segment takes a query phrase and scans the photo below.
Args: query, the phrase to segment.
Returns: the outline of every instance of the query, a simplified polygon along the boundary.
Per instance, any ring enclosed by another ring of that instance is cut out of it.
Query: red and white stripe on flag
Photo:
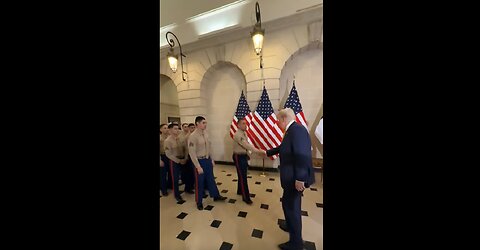
[[[250,130],[255,143],[260,148],[264,150],[268,150],[277,147],[281,144],[281,139],[282,141],[283,134],[276,123],[275,115],[273,112],[273,116],[269,116],[265,122],[262,118],[257,112],[254,112],[253,118],[250,124]],[[270,158],[275,159],[278,157],[275,155]]]
[[[303,125],[307,130],[308,132],[308,127],[306,121],[303,111],[299,112],[301,113],[296,114],[296,122]]]
[[[283,134],[277,124],[277,119],[275,114],[267,92],[264,86],[261,97],[253,116],[249,126],[253,139],[253,140],[258,147],[264,150],[271,149],[280,146],[283,136]],[[271,157],[271,159],[275,159],[278,157],[276,155]]]

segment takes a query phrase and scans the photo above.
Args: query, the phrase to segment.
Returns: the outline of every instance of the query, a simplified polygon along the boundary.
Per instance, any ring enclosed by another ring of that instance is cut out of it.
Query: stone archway
[[[169,123],[169,117],[180,117],[180,111],[178,97],[177,89],[172,79],[165,75],[161,74],[160,77],[160,123]]]
[[[293,78],[295,75],[295,85],[297,89],[307,123],[309,132],[311,136],[312,144],[314,148],[313,157],[320,158],[321,154],[319,149],[321,146],[318,140],[314,135],[314,131],[323,113],[323,47],[321,41],[314,41],[299,49],[289,57],[282,69],[280,80],[280,107],[283,107],[289,94],[293,84]]]
[[[246,83],[244,75],[240,68],[236,65],[229,62],[220,61],[215,64],[206,71],[201,83],[201,94],[206,110],[206,118],[208,122],[207,129],[212,145],[212,153],[214,160],[231,162],[233,142],[230,136],[230,126],[234,112],[235,112],[241,92],[246,90]]]

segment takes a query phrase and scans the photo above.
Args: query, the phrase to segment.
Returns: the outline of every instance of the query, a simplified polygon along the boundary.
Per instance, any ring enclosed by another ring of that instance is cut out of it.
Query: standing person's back
[[[283,139],[279,150],[280,160],[280,170],[281,184],[282,188],[295,188],[295,181],[297,180],[305,182],[307,188],[311,183],[308,181],[311,174],[312,165],[311,141],[307,131],[303,125],[293,122],[287,130]]]
[[[283,189],[282,207],[284,212],[286,225],[279,225],[282,230],[289,232],[289,241],[279,245],[280,249],[291,250],[303,249],[301,208],[301,201],[302,193],[306,187],[310,186],[314,181],[312,164],[311,143],[308,132],[303,126],[296,123],[294,110],[287,108],[280,111],[277,116],[279,127],[285,131],[284,137],[279,147],[267,151],[265,155],[269,156],[279,154],[280,162],[280,171],[281,185]]]

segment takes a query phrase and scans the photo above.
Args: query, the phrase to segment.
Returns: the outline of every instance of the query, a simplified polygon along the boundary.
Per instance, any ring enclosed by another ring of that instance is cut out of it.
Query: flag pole
[[[262,173],[259,175],[262,177],[266,177],[265,171],[264,171],[265,169],[264,158],[262,158]],[[263,88],[265,88],[265,79],[263,79]],[[263,69],[262,71],[262,79],[263,77]]]
[[[262,177],[266,177],[266,175],[264,171],[265,167],[264,166],[264,158],[262,158],[262,172],[260,176]]]

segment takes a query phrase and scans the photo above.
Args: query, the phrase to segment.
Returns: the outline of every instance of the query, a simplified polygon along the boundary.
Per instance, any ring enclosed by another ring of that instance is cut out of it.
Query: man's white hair
[[[281,110],[280,110],[277,116],[278,120],[279,119],[283,118],[286,119],[288,123],[289,122],[296,119],[296,117],[294,111],[290,108],[286,108]]]

